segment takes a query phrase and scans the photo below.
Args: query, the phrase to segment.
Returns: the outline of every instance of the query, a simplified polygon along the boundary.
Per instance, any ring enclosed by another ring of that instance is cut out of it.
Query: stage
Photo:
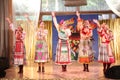
[[[67,68],[67,72],[62,72],[61,70],[61,66],[57,65],[53,62],[51,61],[47,63],[46,62],[45,68],[45,72],[43,73],[39,73],[37,72],[38,66],[37,68],[37,63],[34,63],[34,61],[28,61],[28,63],[24,66],[24,70],[23,74],[19,74],[17,73],[18,71],[18,67],[14,66],[12,66],[8,69],[6,70],[6,74],[5,79],[46,79],[51,80],[55,79],[56,80],[62,79],[79,80],[112,80],[110,79],[105,78],[102,71],[103,71],[102,64],[98,63],[99,62],[94,62],[89,65],[89,72],[83,72],[83,67],[81,63],[80,65],[77,61],[73,61],[72,64],[68,65]],[[112,66],[115,65],[120,65],[120,61],[118,61],[114,64],[112,64]]]

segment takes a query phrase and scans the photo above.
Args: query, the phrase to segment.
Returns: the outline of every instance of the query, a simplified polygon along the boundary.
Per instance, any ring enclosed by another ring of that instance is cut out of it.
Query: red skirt
[[[19,65],[23,65],[24,63],[24,56],[25,52],[24,45],[22,41],[16,41],[15,46],[14,59],[14,64]]]

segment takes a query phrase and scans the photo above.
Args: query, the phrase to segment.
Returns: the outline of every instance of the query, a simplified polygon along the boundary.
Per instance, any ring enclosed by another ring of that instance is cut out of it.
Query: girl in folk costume
[[[20,26],[17,27],[17,29],[15,29],[13,23],[9,20],[11,19],[7,18],[6,19],[10,25],[10,28],[13,32],[14,30],[15,36],[15,42],[14,55],[14,63],[15,65],[19,65],[19,72],[17,73],[23,73],[23,66],[25,62],[25,53],[26,55],[25,49],[24,40],[25,36],[25,32],[23,32],[23,28]]]
[[[37,62],[39,67],[38,68],[38,72],[42,72],[40,71],[45,72],[44,67],[45,62],[49,61],[48,60],[48,47],[46,38],[48,33],[48,30],[44,28],[45,25],[43,21],[41,21],[40,23],[40,27],[39,25],[40,29],[39,27],[36,33],[36,38],[37,40],[36,45],[35,58],[35,62]]]
[[[77,29],[80,33],[80,37],[79,50],[78,61],[81,63],[83,63],[83,67],[84,67],[83,71],[85,71],[89,72],[89,67],[88,69],[89,64],[91,61],[90,56],[93,52],[91,48],[91,44],[92,44],[91,38],[93,34],[92,33],[92,27],[91,29],[90,24],[88,20],[83,21],[80,17],[80,14],[77,10],[76,14],[78,18],[78,20],[76,21],[78,21],[77,25]]]
[[[112,32],[108,27],[108,25],[104,23],[102,25],[98,24],[100,23],[96,20],[93,21],[98,25],[98,33],[101,38],[101,44],[100,42],[99,52],[98,61],[103,63],[103,72],[105,73],[107,69],[109,69],[112,62],[113,64],[115,61],[114,56],[112,50],[110,46],[110,41],[113,40],[113,36]]]
[[[69,30],[67,27],[67,25],[65,21],[63,20],[62,19],[59,25],[57,22],[57,18],[56,20],[55,14],[56,13],[52,12],[53,20],[55,26],[57,30],[59,39],[58,42],[56,50],[56,56],[55,63],[59,65],[62,65],[62,70],[63,72],[66,71],[67,65],[71,63],[71,55],[70,50],[69,37],[71,34],[70,28]]]
[[[49,61],[48,60],[48,56],[49,58],[48,54],[48,50],[47,39],[46,40],[48,32],[48,31],[49,30],[45,29],[45,25],[43,21],[40,21],[40,23],[39,27],[36,32],[35,37],[36,35],[36,40],[35,53],[35,62],[38,63],[38,71],[36,72],[45,72],[44,66],[45,62]],[[24,15],[29,22],[30,24],[34,26],[32,23],[32,22],[27,14],[25,15]]]

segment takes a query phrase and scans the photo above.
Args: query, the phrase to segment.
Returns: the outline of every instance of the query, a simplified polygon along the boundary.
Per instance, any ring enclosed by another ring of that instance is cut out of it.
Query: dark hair
[[[38,24],[40,24],[44,21],[40,20],[39,19]]]

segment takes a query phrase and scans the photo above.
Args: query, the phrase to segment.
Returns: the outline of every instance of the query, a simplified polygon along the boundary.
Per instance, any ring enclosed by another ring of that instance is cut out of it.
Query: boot
[[[84,68],[83,71],[87,70],[86,69],[86,67],[84,63],[83,66]]]
[[[89,72],[89,68],[87,67],[90,65],[86,64],[86,71]]]
[[[17,73],[23,73],[23,65],[19,65],[19,72]]]
[[[103,72],[105,75],[106,69],[106,63],[103,63]]]
[[[64,65],[62,65],[62,72],[64,72]]]
[[[22,72],[21,71],[20,65],[19,64],[19,69],[18,73]]]
[[[111,64],[112,63],[108,63],[107,65],[107,69],[105,70],[108,70],[110,68]]]
[[[23,65],[21,65],[21,73],[23,73]]]
[[[42,72],[45,72],[44,67],[43,65],[42,68]]]
[[[62,71],[65,72],[66,70],[67,65],[62,65]]]
[[[68,71],[65,69],[67,69],[67,65],[64,65],[64,71]]]
[[[39,65],[38,70],[37,72],[41,72],[41,67]]]

